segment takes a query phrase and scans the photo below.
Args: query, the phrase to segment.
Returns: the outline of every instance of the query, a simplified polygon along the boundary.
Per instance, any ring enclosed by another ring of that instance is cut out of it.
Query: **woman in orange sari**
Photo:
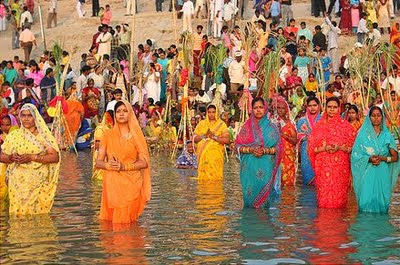
[[[276,122],[281,132],[281,141],[284,152],[283,152],[281,168],[282,170],[282,180],[281,182],[283,186],[294,186],[296,182],[296,168],[297,152],[296,148],[297,140],[297,132],[294,123],[290,119],[290,112],[289,105],[283,97],[279,96],[274,99],[274,107],[277,115]]]
[[[396,47],[395,62],[395,63],[399,68],[400,66],[400,23],[396,23],[392,26],[390,36],[390,43]]]
[[[68,107],[68,111],[65,115],[66,122],[68,126],[69,134],[67,133],[65,138],[65,142],[70,144],[70,146],[74,145],[75,143],[76,137],[81,125],[84,115],[84,107],[76,97],[76,92],[72,89],[71,88],[71,93],[69,97],[66,101]],[[75,84],[71,86],[72,88],[76,86]]]
[[[134,223],[142,213],[148,200],[150,199],[151,191],[150,166],[150,157],[146,141],[132,108],[128,101],[120,101],[116,103],[114,110],[114,127],[104,132],[104,136],[100,143],[99,154],[96,163],[97,169],[103,169],[103,185],[100,215],[100,219],[110,221],[113,223]]]

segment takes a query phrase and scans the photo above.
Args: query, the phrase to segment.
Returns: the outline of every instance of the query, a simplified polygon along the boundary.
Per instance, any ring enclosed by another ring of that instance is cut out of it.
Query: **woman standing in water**
[[[315,126],[309,138],[308,152],[315,172],[315,183],[317,194],[317,202],[319,207],[324,208],[341,208],[346,206],[350,184],[350,154],[356,133],[354,131],[351,125],[345,120],[341,119],[339,112],[340,103],[339,99],[335,97],[327,98],[326,110],[321,119]]]
[[[150,167],[150,158],[146,141],[140,127],[132,108],[127,101],[120,101],[115,104],[114,124],[113,128],[105,131],[104,136],[100,142],[99,153],[96,163],[97,169],[103,169],[103,187],[100,214],[100,219],[110,221],[113,223],[135,223],[143,211],[147,202],[150,198],[151,192]]]
[[[276,113],[278,116],[277,121],[279,125],[280,129],[282,146],[283,150],[281,167],[282,171],[282,186],[294,186],[296,181],[296,154],[297,134],[296,129],[294,125],[290,119],[290,109],[288,104],[283,97],[277,97],[274,104],[276,109]]]
[[[299,119],[296,126],[298,134],[298,138],[300,142],[300,158],[301,160],[300,165],[302,177],[302,181],[304,185],[309,185],[313,184],[314,176],[314,171],[311,165],[307,151],[308,143],[308,139],[317,121],[321,118],[320,111],[320,102],[317,97],[310,96],[305,103],[307,103],[306,114],[305,116]]]
[[[400,171],[400,163],[398,157],[397,147],[393,136],[387,127],[385,122],[382,110],[378,106],[373,106],[370,110],[361,128],[354,144],[351,159],[351,165],[353,177],[353,184],[356,195],[359,208],[360,211],[386,213],[389,209],[390,199]]]
[[[229,143],[229,134],[225,122],[220,119],[216,107],[213,105],[208,105],[207,110],[206,119],[199,122],[194,132],[194,141],[197,145],[198,173],[198,177],[199,181],[208,180],[223,180],[224,158],[224,145]]]
[[[280,192],[279,188],[280,178],[278,169],[281,155],[280,136],[279,129],[267,118],[267,107],[264,99],[260,97],[255,97],[252,102],[252,115],[243,126],[235,141],[235,145],[240,155],[240,176],[242,187],[243,198],[245,207],[259,208],[267,201],[272,189],[276,193]]]
[[[10,201],[9,213],[15,215],[40,214],[49,213],[52,207],[57,186],[60,165],[59,148],[55,140],[35,106],[31,104],[24,104],[19,113],[19,117],[21,122],[21,128],[13,131],[7,136],[2,146],[2,152],[0,156],[0,162],[7,164],[8,190]]]

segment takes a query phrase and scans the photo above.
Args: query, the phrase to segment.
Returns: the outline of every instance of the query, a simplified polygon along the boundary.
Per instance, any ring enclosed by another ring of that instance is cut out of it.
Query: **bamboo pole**
[[[135,25],[136,7],[136,1],[138,0],[133,0],[131,1],[133,13],[132,14],[131,29],[130,50],[129,69],[130,75],[130,79],[132,79],[134,74],[133,67],[134,57],[135,33]],[[139,89],[141,89],[140,87]]]
[[[174,28],[174,34],[175,42],[176,44],[178,40],[177,27],[177,19],[176,10],[175,1],[177,0],[171,0],[172,2],[173,13],[172,11],[173,18]]]
[[[44,50],[47,50],[46,40],[45,36],[45,32],[43,24],[42,14],[41,9],[40,0],[39,2],[38,9],[40,24],[41,31],[41,35],[43,42],[44,46]]]

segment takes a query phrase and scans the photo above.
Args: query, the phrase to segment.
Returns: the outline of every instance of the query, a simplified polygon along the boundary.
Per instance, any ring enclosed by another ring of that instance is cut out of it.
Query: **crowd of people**
[[[400,26],[397,22],[391,29],[389,43],[382,39],[378,27],[389,28],[386,24],[376,24],[368,1],[358,4],[360,19],[349,26],[347,33],[356,32],[358,41],[341,59],[338,55],[339,39],[347,5],[341,2],[338,12],[343,13],[339,27],[317,0],[314,15],[324,12],[324,24],[311,31],[303,21],[298,28],[292,14],[291,1],[256,1],[255,14],[251,21],[235,25],[234,16],[240,9],[238,4],[225,0],[222,6],[224,13],[217,10],[209,33],[204,32],[205,25],[199,24],[193,34],[190,18],[196,10],[190,0],[185,0],[182,7],[183,17],[189,12],[179,44],[172,44],[164,50],[150,38],[136,48],[130,46],[131,28],[126,24],[112,26],[111,14],[102,17],[102,23],[92,37],[87,53],[82,54],[79,69],[71,69],[69,51],[57,52],[59,46],[44,52],[38,60],[32,60],[25,52],[25,60],[15,57],[0,64],[1,108],[1,198],[8,196],[10,202],[9,213],[19,215],[50,212],[57,186],[62,150],[75,149],[78,144],[93,142],[93,178],[102,179],[103,188],[100,218],[117,223],[128,223],[136,221],[150,198],[151,191],[150,168],[150,153],[181,150],[176,162],[177,168],[197,170],[197,177],[200,182],[223,181],[225,158],[237,156],[240,163],[240,176],[245,207],[259,208],[269,204],[288,186],[303,184],[316,186],[318,207],[341,208],[346,206],[349,193],[353,187],[360,211],[388,213],[391,196],[399,174],[400,76],[398,72],[400,48]],[[354,58],[365,57],[365,49],[372,53],[389,46],[395,50],[388,59],[381,54],[376,69],[368,72],[370,76],[358,80],[354,73]],[[60,120],[57,115],[62,115],[60,130],[50,130],[48,125]],[[135,62],[129,62],[130,52],[134,52]],[[268,31],[265,24],[270,16],[271,20]],[[30,26],[23,21],[23,26],[28,32]],[[216,8],[216,0],[209,7]]]

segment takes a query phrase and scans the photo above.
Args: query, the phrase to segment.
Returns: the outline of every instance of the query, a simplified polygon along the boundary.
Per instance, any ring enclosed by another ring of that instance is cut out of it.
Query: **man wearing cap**
[[[234,55],[235,56],[235,60],[230,63],[228,70],[228,72],[230,79],[231,84],[230,85],[230,89],[229,93],[231,97],[238,94],[238,88],[244,84],[245,75],[244,77],[245,69],[245,63],[242,59],[242,51],[236,51]]]

